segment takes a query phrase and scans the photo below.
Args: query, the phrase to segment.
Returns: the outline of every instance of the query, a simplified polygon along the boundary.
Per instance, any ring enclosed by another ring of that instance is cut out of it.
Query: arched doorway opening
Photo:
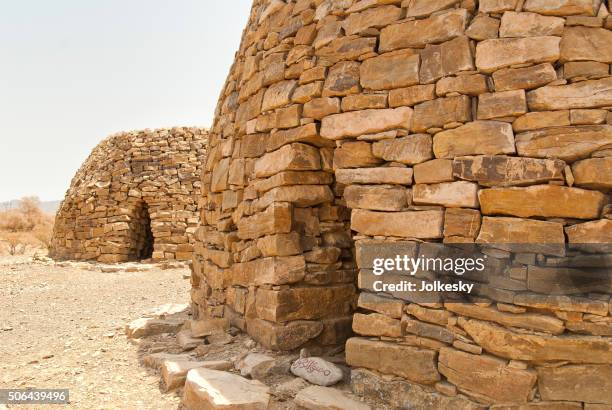
[[[148,259],[152,257],[154,246],[154,238],[151,226],[151,218],[148,206],[144,201],[140,201],[136,206],[132,215],[130,226],[131,241],[132,245],[131,254],[131,259],[142,260]]]

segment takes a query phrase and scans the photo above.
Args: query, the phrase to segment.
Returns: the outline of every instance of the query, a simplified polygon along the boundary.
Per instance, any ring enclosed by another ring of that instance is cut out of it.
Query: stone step
[[[216,361],[199,361],[177,360],[165,360],[161,366],[161,375],[165,392],[184,386],[186,380],[187,374],[191,369],[204,368],[216,370],[230,370],[233,366],[231,362],[222,360]]]

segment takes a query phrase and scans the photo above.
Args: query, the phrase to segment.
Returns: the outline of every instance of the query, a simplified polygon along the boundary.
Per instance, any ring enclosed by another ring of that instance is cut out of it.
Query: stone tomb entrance
[[[204,161],[208,133],[204,128],[174,128],[170,129],[147,130],[116,134],[102,141],[92,152],[75,176],[56,217],[50,256],[61,259],[94,260],[102,262],[119,262],[152,258],[156,260],[189,260],[192,256],[195,230],[199,221],[197,203],[201,193],[200,169]]]

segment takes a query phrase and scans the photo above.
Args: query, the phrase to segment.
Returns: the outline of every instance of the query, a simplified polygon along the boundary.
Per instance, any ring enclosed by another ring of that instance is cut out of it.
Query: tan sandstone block
[[[577,363],[612,364],[612,342],[606,339],[589,337],[564,337],[527,334],[514,332],[505,328],[475,319],[466,320],[461,325],[473,339],[487,351],[498,356],[509,359],[532,361],[561,361],[566,360]]]
[[[606,157],[602,158],[591,158],[575,162],[572,166],[572,173],[574,177],[574,181],[575,185],[587,188],[596,189],[612,189],[612,157]]]
[[[374,166],[380,164],[382,161],[373,154],[372,144],[364,141],[350,141],[344,143],[338,148],[333,151],[333,168],[337,170],[343,168],[354,168]]]
[[[444,96],[449,93],[457,93],[474,96],[488,92],[488,88],[486,76],[479,74],[475,74],[471,75],[461,75],[453,77],[445,77],[439,80],[436,84],[436,94],[439,96]]]
[[[473,155],[485,155],[512,154],[516,152],[514,141],[514,136],[511,125],[503,122],[493,121],[473,121],[457,128],[440,132],[434,136],[433,143],[433,150],[436,158],[453,158],[458,156]]]
[[[303,256],[287,256],[283,257],[272,257],[256,259],[248,262],[236,263],[232,266],[231,272],[232,278],[232,284],[239,285],[244,287],[267,284],[276,285],[295,283],[301,281],[305,275],[306,264]]]
[[[524,6],[524,10],[544,15],[562,16],[577,15],[579,14],[594,15],[595,11],[593,1],[589,0],[526,0]]]
[[[527,107],[525,94],[525,90],[513,90],[507,91],[483,94],[479,95],[478,104],[477,116],[479,120],[491,119],[504,117],[519,116],[527,112]]]
[[[588,219],[599,218],[606,197],[600,192],[553,185],[536,185],[524,188],[500,188],[486,189],[479,191],[479,196],[482,212],[487,215],[495,214],[515,216],[528,218],[533,216]]]
[[[409,87],[392,90],[389,93],[389,107],[410,106],[426,101],[433,100],[435,97],[435,85],[431,84],[427,85],[417,85]]]
[[[527,12],[519,13],[512,11],[508,11],[502,15],[499,33],[500,37],[522,37],[545,36],[562,36],[564,29],[565,21],[563,18],[539,15],[539,14]]]
[[[370,336],[377,336],[398,337],[402,337],[402,324],[400,320],[394,319],[382,314],[376,313],[365,314],[355,313],[353,316],[353,331],[359,335]]]
[[[292,256],[302,253],[302,248],[300,242],[300,235],[296,232],[290,232],[290,233],[270,235],[257,239],[257,246],[264,257],[273,256]]]
[[[410,185],[412,184],[412,179],[413,171],[411,168],[391,167],[380,167],[378,168],[337,169],[335,174],[337,182],[345,185],[356,184],[387,184]]]
[[[480,229],[481,223],[481,215],[479,211],[470,209],[453,208],[445,209],[444,232],[445,238],[454,236],[466,238],[475,239]]]
[[[356,94],[347,96],[342,99],[341,107],[343,112],[369,109],[376,109],[387,108],[387,95],[383,94]]]
[[[606,77],[609,72],[609,65],[607,64],[594,61],[577,61],[573,62],[568,62],[563,65],[564,78],[568,79],[572,79],[576,77],[583,77],[588,79]]]
[[[436,368],[436,353],[432,350],[418,348],[414,347],[376,341],[372,341],[361,338],[350,338],[346,344],[346,359],[348,364],[355,367],[363,367],[379,371],[383,373],[392,374],[402,377],[414,382],[426,384],[431,384],[440,380],[440,376]]]
[[[459,2],[459,0],[414,0],[416,1],[406,2],[405,0],[403,6],[408,5],[406,16],[409,17],[426,17],[430,15],[435,12],[449,8],[455,4]]]
[[[527,93],[527,101],[530,110],[540,111],[549,110],[559,110],[577,108],[597,108],[612,105],[612,77],[608,77],[600,80],[592,80],[579,82],[567,85],[551,86],[545,86]]]
[[[478,185],[470,182],[462,181],[447,182],[436,184],[416,184],[413,188],[413,202],[416,204],[441,205],[450,208],[478,208]]]
[[[394,109],[368,110],[358,111],[332,115],[323,118],[321,128],[321,136],[326,138],[335,140],[350,137],[356,137],[365,134],[370,134],[392,129],[399,128],[409,129],[411,124],[413,111],[408,107],[401,107]]]
[[[454,180],[453,174],[452,161],[447,159],[434,159],[413,166],[414,172],[415,183],[420,184],[430,184],[444,182],[449,182]]]
[[[467,96],[457,96],[455,97],[439,98],[431,101],[427,101],[417,105],[414,108],[414,114],[412,124],[412,131],[417,132],[424,132],[431,128],[442,127],[447,124],[455,122],[468,122],[472,120],[471,99]]]
[[[561,53],[560,58],[561,62],[574,61],[595,61],[608,64],[612,64],[612,31],[602,28],[578,27],[567,27],[564,32],[561,42]]]
[[[279,233],[287,233],[291,231],[292,223],[292,205],[279,203],[273,204],[264,211],[256,214],[250,217],[242,218],[237,222],[238,236],[242,239],[254,239],[262,236]]]
[[[522,251],[529,252],[533,252],[537,251],[545,254],[549,254],[561,256],[565,254],[564,249],[565,237],[563,231],[563,227],[560,223],[517,218],[501,217],[483,217],[482,224],[476,243],[488,243],[498,245],[499,248],[504,248],[503,244],[511,244],[508,248],[514,252]],[[528,244],[525,247],[519,246],[521,244]]]
[[[367,89],[378,90],[383,90],[392,89],[414,85],[419,83],[419,69],[420,57],[412,51],[405,52],[385,54],[365,60],[361,65],[360,70],[360,81],[362,86]]]
[[[321,169],[321,159],[319,154],[319,150],[314,147],[300,143],[292,143],[294,144],[286,145],[275,151],[266,154],[255,162],[255,175],[258,177],[267,177],[286,170],[304,171]]]
[[[247,318],[247,331],[250,336],[268,349],[286,351],[296,349],[308,341],[320,335],[324,327],[322,321],[293,321],[283,325],[272,323],[268,321],[255,318]]]
[[[491,17],[487,15],[480,14],[475,17],[466,31],[466,35],[470,38],[479,41],[490,39],[498,37],[498,32],[500,24],[500,20]]]
[[[483,72],[488,73],[507,67],[520,64],[535,63],[554,62],[559,58],[560,52],[559,44],[561,38],[552,36],[540,36],[538,37],[516,38],[490,39],[478,43],[476,49],[476,65],[479,70]]]
[[[556,80],[557,76],[555,69],[550,63],[545,63],[523,68],[506,68],[496,71],[492,75],[496,91],[504,91],[516,89],[522,89],[527,90],[540,87]]]
[[[402,13],[401,8],[391,5],[372,8],[368,8],[361,12],[349,14],[347,18],[343,22],[343,27],[346,34],[348,36],[359,33],[372,27],[378,28],[386,26],[399,19]]]
[[[570,121],[572,125],[592,125],[605,124],[609,111],[604,109],[574,109],[570,111]]]
[[[484,13],[500,13],[506,11],[514,10],[518,1],[516,0],[481,0],[479,3],[479,12]]]
[[[353,61],[342,61],[337,63],[329,69],[329,72],[325,80],[322,96],[327,97],[344,96],[361,92],[359,73],[360,73],[360,63]]]
[[[372,151],[374,156],[389,161],[398,162],[411,165],[420,163],[428,160],[432,158],[432,139],[430,135],[426,134],[414,134],[406,137],[380,141],[373,144]]]
[[[568,242],[574,244],[608,244],[612,243],[612,220],[606,219],[600,219],[602,220],[591,221],[566,227],[565,230],[568,238]]]
[[[408,206],[408,201],[407,192],[405,188],[394,186],[366,185],[349,185],[344,191],[344,196],[347,206],[352,209],[358,208],[361,209],[367,209],[381,211],[398,211]]]
[[[297,85],[297,81],[290,80],[288,81],[284,81],[278,82],[270,86],[265,92],[262,104],[262,111],[267,111],[284,106],[291,102],[291,97]]]
[[[516,146],[519,155],[523,156],[545,158],[558,158],[567,162],[572,162],[590,156],[593,152],[606,146],[612,143],[612,125],[595,125],[590,126],[556,127],[522,133],[516,135]]]
[[[544,400],[564,400],[603,403],[612,405],[612,366],[608,365],[569,365],[558,367],[538,367],[538,387],[541,395]]]
[[[429,238],[442,238],[443,220],[444,215],[442,211],[424,211],[390,212],[392,213],[361,210],[357,209],[352,211],[351,224],[351,229],[365,235],[375,236],[377,235],[424,239]]]
[[[329,115],[339,113],[340,111],[340,98],[323,98],[316,98],[306,103],[303,108],[303,113],[304,117],[309,118],[317,119],[319,120]]]
[[[334,39],[327,45],[316,50],[315,54],[324,61],[333,64],[342,60],[354,60],[359,58],[360,56],[374,52],[376,44],[376,38],[370,37],[348,36]],[[316,46],[317,40],[315,40],[315,48]]]
[[[516,119],[513,123],[513,130],[516,132],[530,131],[544,128],[566,126],[570,125],[569,110],[563,110],[561,111],[553,111],[531,112],[525,114]]]
[[[462,389],[482,395],[493,401],[504,402],[527,402],[532,388],[535,384],[537,379],[536,373],[532,370],[522,370],[509,367],[505,361],[492,356],[471,354],[450,348],[441,348],[438,367],[441,373],[452,383]]]
[[[419,48],[423,47],[427,44],[433,44],[447,41],[464,33],[465,28],[468,16],[466,9],[458,9],[420,20],[416,20],[393,24],[386,27],[381,30],[380,39],[379,52],[384,52],[396,49],[405,48]]]
[[[358,302],[358,307],[382,314],[391,318],[400,319],[402,315],[402,311],[404,305],[402,301],[395,299],[381,296],[376,294],[365,292],[360,292]]]
[[[458,73],[462,71],[469,71],[474,70],[474,61],[472,53],[472,49],[468,38],[463,35],[438,45],[428,44],[421,53],[421,66],[419,72],[419,78],[421,83],[431,83],[442,77]]]
[[[566,165],[563,161],[554,159],[542,159],[501,156],[468,156],[453,159],[453,172],[454,176],[465,180],[474,181],[483,186],[514,186],[529,185],[554,181],[564,181],[564,169]]]

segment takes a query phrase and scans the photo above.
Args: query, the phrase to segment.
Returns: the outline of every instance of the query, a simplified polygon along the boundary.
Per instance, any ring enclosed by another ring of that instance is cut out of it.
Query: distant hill
[[[56,213],[59,208],[61,201],[57,200],[55,201],[41,201],[41,208],[45,213],[52,214]],[[10,201],[0,202],[0,211],[8,210],[19,207],[19,200],[12,200]]]

